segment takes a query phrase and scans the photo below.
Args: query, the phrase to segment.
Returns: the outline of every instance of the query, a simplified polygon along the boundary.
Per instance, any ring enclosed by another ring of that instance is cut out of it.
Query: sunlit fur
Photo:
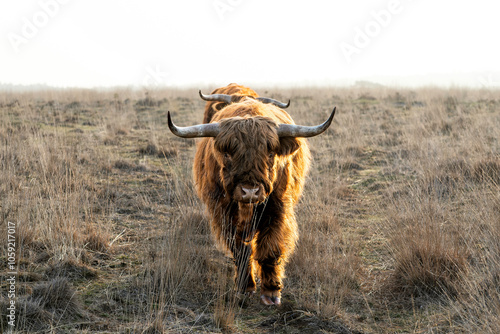
[[[232,95],[232,102],[238,102],[244,97],[258,97],[259,95],[253,90],[247,87],[243,86],[233,83],[232,83],[227,86],[215,89],[211,94],[221,94]],[[225,102],[215,101],[209,101],[206,103],[204,116],[203,123],[210,123],[215,113],[219,111],[227,105]]]
[[[255,291],[256,287],[254,272],[260,272],[262,295],[270,297],[280,297],[285,264],[293,251],[298,237],[294,208],[301,194],[310,159],[310,153],[305,140],[301,138],[279,138],[277,134],[277,125],[281,123],[294,124],[290,116],[283,110],[271,104],[263,104],[252,98],[243,98],[237,103],[233,103],[214,113],[212,121],[221,123],[221,133],[215,138],[203,138],[198,144],[194,164],[194,180],[198,194],[207,206],[212,229],[218,241],[232,253],[237,269],[237,283],[240,291]],[[241,182],[262,182],[266,192],[266,198],[263,202],[248,204],[236,201],[231,197],[235,187]]]

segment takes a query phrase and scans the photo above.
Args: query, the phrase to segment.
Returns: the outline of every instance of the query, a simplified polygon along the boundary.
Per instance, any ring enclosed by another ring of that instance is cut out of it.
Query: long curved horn
[[[219,123],[214,123],[202,124],[186,127],[178,127],[172,122],[170,113],[168,110],[168,125],[171,132],[177,136],[184,138],[209,137],[216,137],[220,131]]]
[[[216,94],[204,95],[199,89],[199,94],[202,99],[206,101],[217,101],[224,102],[228,104],[232,103],[231,102],[231,95],[221,94]]]
[[[264,103],[271,103],[280,108],[284,108],[282,109],[289,107],[290,103],[290,99],[286,104],[282,102],[269,98],[262,97],[258,97],[256,99]]]
[[[319,125],[315,126],[305,126],[289,124],[280,124],[277,131],[279,137],[312,137],[320,134],[326,130],[330,125],[332,121],[335,114],[336,106],[332,112],[328,119],[323,123]]]

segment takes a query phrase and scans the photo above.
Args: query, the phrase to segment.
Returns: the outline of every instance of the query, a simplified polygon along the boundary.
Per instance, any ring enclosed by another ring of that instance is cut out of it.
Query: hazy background
[[[59,87],[175,86],[223,85],[234,82],[250,85],[350,85],[362,80],[397,86],[435,85],[448,86],[452,85],[494,88],[500,87],[500,48],[498,41],[500,3],[482,0],[471,2],[416,0],[349,1],[221,0],[172,1],[24,0],[20,1],[2,1],[0,5],[0,84],[30,85],[43,84]]]

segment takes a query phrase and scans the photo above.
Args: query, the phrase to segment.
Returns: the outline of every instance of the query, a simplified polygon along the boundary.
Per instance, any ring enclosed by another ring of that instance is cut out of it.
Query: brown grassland
[[[277,308],[260,305],[258,297],[246,298],[233,294],[233,266],[229,257],[214,244],[202,206],[194,192],[191,170],[196,140],[177,138],[168,131],[166,112],[172,111],[177,125],[190,125],[202,121],[204,104],[195,89],[148,91],[119,90],[111,92],[80,90],[0,94],[0,219],[1,235],[0,272],[7,273],[7,222],[16,222],[17,281],[16,330],[20,332],[67,333],[207,333],[500,333],[500,93],[492,90],[442,89],[336,88],[256,89],[259,94],[285,101],[292,99],[288,111],[298,124],[320,124],[337,105],[335,120],[328,132],[308,140],[314,160],[297,213],[300,230],[298,246],[287,267],[282,307]],[[0,332],[7,332],[7,275],[2,273]]]

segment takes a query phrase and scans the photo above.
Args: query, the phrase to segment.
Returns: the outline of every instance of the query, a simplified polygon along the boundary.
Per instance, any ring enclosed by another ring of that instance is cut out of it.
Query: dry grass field
[[[260,305],[258,297],[246,298],[233,294],[233,261],[214,243],[201,203],[194,194],[191,172],[196,140],[177,138],[168,131],[166,113],[170,109],[178,126],[202,122],[204,104],[195,89],[183,90],[97,92],[84,90],[0,94],[0,179],[1,273],[7,272],[7,222],[16,222],[17,281],[16,330],[20,332],[61,333],[406,333],[500,333],[500,92],[487,90],[439,89],[398,90],[385,88],[305,89],[256,89],[259,94],[291,102],[288,111],[297,123],[312,125],[324,121],[334,105],[338,107],[334,122],[328,132],[308,140],[314,159],[302,199],[296,211],[300,229],[300,240],[287,268],[282,307],[277,308]],[[0,332],[7,332],[7,275],[2,273]]]

